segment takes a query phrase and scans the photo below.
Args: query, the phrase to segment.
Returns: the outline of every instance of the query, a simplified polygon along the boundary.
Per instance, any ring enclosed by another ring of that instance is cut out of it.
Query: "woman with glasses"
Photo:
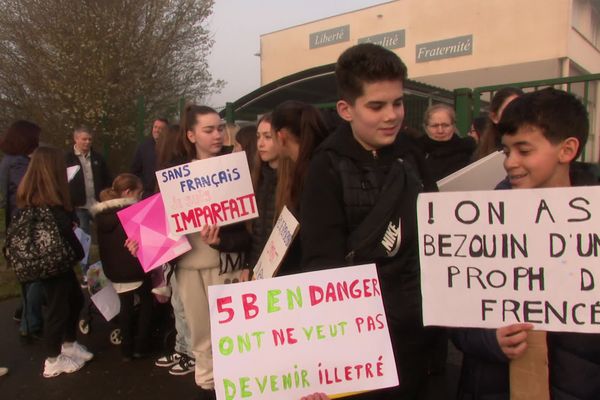
[[[476,146],[475,141],[470,137],[461,137],[456,134],[455,117],[455,113],[453,108],[445,104],[440,103],[431,106],[425,111],[424,118],[424,129],[426,134],[418,139],[419,145],[425,156],[427,164],[429,168],[433,178],[437,181],[458,170],[464,167],[469,163]]]

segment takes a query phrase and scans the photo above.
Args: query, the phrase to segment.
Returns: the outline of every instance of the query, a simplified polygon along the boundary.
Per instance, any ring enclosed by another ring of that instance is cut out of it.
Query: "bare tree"
[[[93,129],[104,146],[111,149],[111,154],[127,153],[135,143],[136,100],[144,96],[144,113],[150,118],[172,110],[181,96],[197,100],[221,88],[224,82],[212,80],[205,59],[213,43],[205,24],[207,18],[212,12],[213,0],[0,0],[0,123],[7,123],[16,118],[30,118],[44,128],[44,140],[62,146],[67,142],[73,127],[83,124]]]

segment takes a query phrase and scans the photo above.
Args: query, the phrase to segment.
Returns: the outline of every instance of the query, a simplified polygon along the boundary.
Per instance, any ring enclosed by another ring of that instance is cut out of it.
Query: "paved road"
[[[12,319],[12,314],[19,300],[9,300],[0,303],[0,366],[8,366],[10,370],[9,375],[0,378],[0,399],[5,400],[55,400],[148,399],[195,399],[195,387],[193,374],[177,377],[169,375],[167,370],[153,366],[153,358],[138,360],[127,363],[122,363],[119,348],[110,343],[109,336],[112,325],[103,321],[98,314],[92,323],[92,332],[87,336],[81,336],[79,341],[89,347],[95,354],[95,358],[81,370],[72,374],[63,374],[55,378],[47,379],[42,377],[44,354],[44,347],[42,342],[27,344],[22,343],[18,334],[18,328]]]
[[[64,374],[52,379],[43,378],[44,347],[42,342],[27,344],[22,343],[18,334],[18,328],[12,319],[12,314],[19,301],[15,299],[0,302],[0,366],[7,366],[11,369],[8,376],[0,377],[0,400],[55,400],[152,399],[184,400],[197,398],[193,374],[177,377],[169,375],[166,369],[153,366],[154,357],[125,363],[121,361],[119,348],[109,343],[109,336],[112,326],[97,315],[92,324],[92,332],[87,336],[81,336],[79,341],[89,347],[95,354],[95,358],[81,370],[73,374]],[[450,354],[447,375],[433,378],[429,400],[452,399],[455,392],[459,360],[454,352]]]

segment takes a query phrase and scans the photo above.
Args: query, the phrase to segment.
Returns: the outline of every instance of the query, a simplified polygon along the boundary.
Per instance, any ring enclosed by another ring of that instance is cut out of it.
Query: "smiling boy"
[[[511,187],[515,189],[565,187],[597,184],[595,178],[583,170],[575,161],[581,153],[588,138],[589,124],[586,110],[582,103],[569,93],[559,90],[549,88],[524,95],[507,106],[499,125],[503,147],[506,157],[504,164]],[[600,335],[565,333],[547,333],[547,340],[550,380],[550,394],[552,398],[587,399],[600,398],[600,384],[596,379],[589,381],[583,377],[590,376],[600,377]]]
[[[318,148],[311,162],[302,198],[300,215],[303,271],[369,263],[376,263],[400,381],[400,387],[360,395],[360,398],[387,399],[418,399],[423,393],[427,376],[425,331],[422,324],[416,220],[416,199],[425,181],[429,189],[435,189],[435,184],[424,178],[423,160],[418,158],[409,138],[398,134],[404,118],[404,82],[406,78],[406,67],[395,53],[376,45],[366,43],[353,46],[340,55],[336,67],[336,76],[340,100],[336,103],[338,114],[345,121]]]
[[[510,103],[505,111],[510,111],[508,115],[503,115],[499,125],[504,150],[506,157],[504,164],[512,188],[538,188],[561,187],[585,184],[584,182],[571,182],[571,165],[580,154],[587,139],[589,129],[586,110],[575,97],[565,92],[550,88],[529,94],[515,104]]]
[[[549,88],[520,96],[506,107],[498,126],[506,156],[504,163],[508,176],[508,182],[502,182],[502,188],[525,189],[597,185],[597,179],[584,164],[575,161],[582,151],[588,136],[589,124],[586,110],[582,103],[572,95],[560,90]],[[529,324],[514,324],[497,330],[473,329],[458,329],[453,336],[455,343],[464,353],[458,399],[492,398],[509,400],[510,390],[508,361],[519,359],[532,351],[539,352],[541,348],[528,346],[533,342],[544,343],[545,332],[530,332],[533,326]],[[599,399],[600,393],[600,334],[556,333],[549,332],[546,336],[550,398],[557,400]],[[535,370],[545,374],[546,365],[539,365]],[[529,377],[529,387],[535,386]]]

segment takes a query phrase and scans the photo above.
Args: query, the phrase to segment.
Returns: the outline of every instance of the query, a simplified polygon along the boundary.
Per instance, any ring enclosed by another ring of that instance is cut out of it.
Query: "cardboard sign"
[[[510,388],[510,400],[550,400],[549,382],[550,382],[548,365],[549,365],[547,342],[547,333],[543,331],[529,331],[527,338],[527,349],[521,357],[511,360],[509,366]]]
[[[315,392],[323,392],[332,395],[396,386],[398,379],[375,264],[333,269],[241,283],[209,287],[209,298],[214,376],[217,398],[221,400],[243,399],[296,399]]]
[[[255,279],[259,279],[270,278],[274,276],[278,269],[297,233],[299,229],[299,223],[285,205],[269,237],[253,271]]]
[[[599,301],[600,267],[598,260],[600,252],[600,187],[571,187],[567,188],[507,190],[470,192],[432,193],[420,195],[418,201],[418,218],[424,324],[431,325],[494,328],[520,322],[532,323],[539,330],[600,333],[600,305]]]
[[[147,272],[161,265],[190,250],[191,246],[185,236],[173,236],[168,233],[166,222],[164,205],[160,194],[155,194],[118,212],[117,215],[126,233],[128,238],[137,241],[139,245],[137,256],[144,271]]]
[[[245,152],[238,152],[230,154],[201,160],[158,171],[156,175],[165,206],[169,232],[176,235],[181,235],[202,230],[204,225],[215,225],[222,226],[254,218],[258,216],[255,197]]]

